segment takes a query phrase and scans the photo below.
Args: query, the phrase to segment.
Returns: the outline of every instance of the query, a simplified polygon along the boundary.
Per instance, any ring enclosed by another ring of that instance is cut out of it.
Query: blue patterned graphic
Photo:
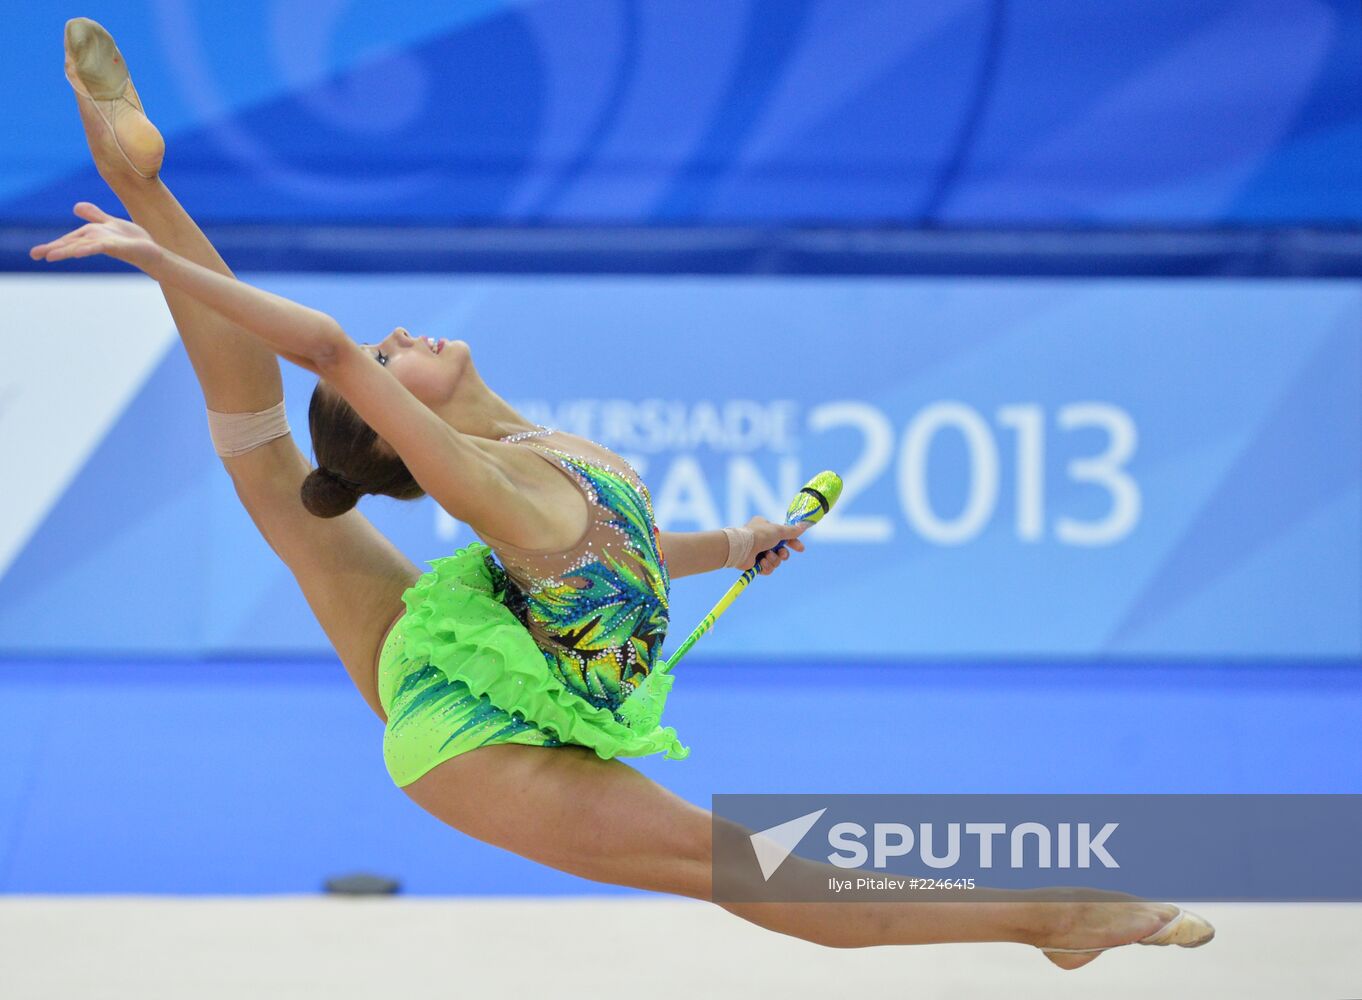
[[[1198,0],[1186,3],[970,0],[700,0],[684,4],[630,0],[449,0],[384,4],[323,0],[95,0],[80,9],[110,26],[130,61],[139,90],[171,143],[165,174],[179,195],[205,220],[442,223],[895,223],[909,225],[1203,225],[1362,221],[1362,21],[1353,0]],[[6,11],[7,51],[0,82],[12,98],[0,112],[7,153],[0,167],[0,220],[31,222],[62,217],[72,202],[102,190],[83,146],[61,69],[61,26],[71,10],[30,3]]]

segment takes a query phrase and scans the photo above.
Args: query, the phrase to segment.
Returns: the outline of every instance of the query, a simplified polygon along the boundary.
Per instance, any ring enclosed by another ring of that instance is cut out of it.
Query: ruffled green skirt
[[[570,744],[586,746],[603,758],[664,753],[679,760],[688,754],[672,728],[661,726],[660,718],[673,678],[668,674],[651,674],[614,708],[593,704],[562,683],[551,668],[553,653],[542,650],[507,605],[507,580],[487,545],[475,541],[449,557],[431,561],[431,569],[402,595],[407,610],[391,630],[379,658],[378,691],[387,719],[383,752],[390,775],[399,786],[410,784],[439,763],[478,747],[503,743],[548,747]]]

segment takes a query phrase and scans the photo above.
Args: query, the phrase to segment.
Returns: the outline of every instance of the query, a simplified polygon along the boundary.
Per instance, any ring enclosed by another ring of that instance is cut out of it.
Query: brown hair
[[[311,514],[324,518],[336,517],[354,508],[362,494],[380,494],[403,500],[417,499],[425,495],[399,455],[373,430],[343,397],[324,382],[319,381],[312,395],[309,410],[309,425],[314,455],[319,467],[311,471],[301,485],[301,502]]]

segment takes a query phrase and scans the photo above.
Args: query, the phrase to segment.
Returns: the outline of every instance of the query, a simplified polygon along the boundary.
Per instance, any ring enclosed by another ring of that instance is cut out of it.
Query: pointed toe
[[[67,22],[65,28],[65,75],[76,93],[90,102],[107,128],[118,151],[135,172],[146,179],[154,178],[159,171],[164,155],[164,139],[147,117],[130,76],[126,62],[109,32],[100,24],[87,18],[74,18]]]
[[[1199,947],[1211,941],[1215,935],[1215,928],[1202,917],[1190,911],[1179,909],[1176,915],[1166,924],[1156,932],[1143,939],[1138,943],[1157,946],[1175,946],[1187,948]]]
[[[103,29],[98,23],[88,18],[78,17],[67,21],[65,25],[65,42],[67,49],[73,52],[78,52],[87,46],[90,42]]]

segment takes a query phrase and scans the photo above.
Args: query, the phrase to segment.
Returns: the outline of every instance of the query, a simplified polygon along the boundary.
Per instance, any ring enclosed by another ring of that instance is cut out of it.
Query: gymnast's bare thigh
[[[301,483],[312,467],[288,435],[225,462],[239,497],[265,539],[293,573],[309,605],[366,703],[383,719],[377,691],[376,662],[388,630],[403,610],[402,594],[419,578],[420,569],[385,537],[356,509],[329,520],[308,514],[300,500]]]
[[[670,792],[619,759],[601,760],[593,751],[579,746],[535,747],[504,744],[477,748],[439,764],[403,789],[419,806],[450,826],[483,841],[580,877],[703,899],[710,898],[711,814]]]

